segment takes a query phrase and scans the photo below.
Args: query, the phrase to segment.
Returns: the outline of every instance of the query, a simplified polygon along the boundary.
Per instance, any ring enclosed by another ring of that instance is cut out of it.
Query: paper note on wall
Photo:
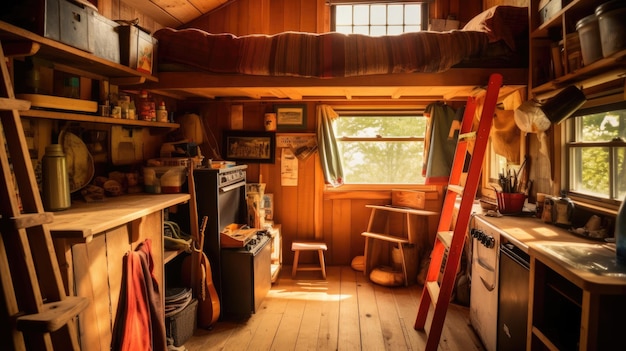
[[[298,160],[295,156],[290,148],[282,148],[281,155],[281,186],[298,186]]]

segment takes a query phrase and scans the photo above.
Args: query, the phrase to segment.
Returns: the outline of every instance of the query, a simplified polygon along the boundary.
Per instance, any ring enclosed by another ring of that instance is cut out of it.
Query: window
[[[626,102],[608,105],[581,110],[576,113],[576,118],[572,118],[568,122],[571,128],[566,146],[568,157],[569,191],[597,200],[623,200],[626,195]]]
[[[422,168],[424,147],[424,138],[427,122],[420,111],[387,112],[365,111],[344,111],[338,110],[340,117],[336,120],[334,129],[344,172],[344,184],[423,184]]]
[[[426,4],[417,2],[379,3],[372,2],[365,4],[338,4],[331,7],[333,14],[333,20],[332,27],[333,31],[347,34],[351,33],[375,36],[399,34],[407,32],[417,32],[426,29],[427,22],[428,8]]]

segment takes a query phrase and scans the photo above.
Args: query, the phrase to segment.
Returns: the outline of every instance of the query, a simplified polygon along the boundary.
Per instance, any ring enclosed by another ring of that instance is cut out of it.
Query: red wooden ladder
[[[480,179],[481,171],[496,105],[498,100],[499,90],[502,84],[502,76],[498,74],[491,74],[487,88],[482,112],[479,121],[475,121],[476,98],[469,97],[466,106],[458,139],[452,167],[440,217],[437,234],[426,279],[420,301],[416,321],[414,326],[415,330],[424,330],[431,303],[435,307],[427,338],[426,351],[437,349],[455,281],[456,276],[464,245],[466,232]],[[454,213],[459,195],[461,198],[456,217]],[[441,272],[443,272],[442,279],[438,281]],[[466,162],[469,166],[464,170]]]

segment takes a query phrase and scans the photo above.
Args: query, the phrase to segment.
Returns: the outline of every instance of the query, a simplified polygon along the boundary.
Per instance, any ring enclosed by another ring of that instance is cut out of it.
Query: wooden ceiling
[[[139,10],[152,18],[157,22],[164,26],[176,28],[235,0],[122,0],[126,3]]]

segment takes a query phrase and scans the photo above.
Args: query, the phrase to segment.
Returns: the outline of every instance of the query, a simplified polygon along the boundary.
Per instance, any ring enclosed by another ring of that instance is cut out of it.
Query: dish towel
[[[156,350],[163,351],[167,350],[164,318],[158,283],[153,274],[154,263],[151,253],[151,240],[147,239],[136,248],[136,250],[125,254],[123,262],[123,275],[118,308],[115,320],[111,346],[113,351],[139,351]]]

